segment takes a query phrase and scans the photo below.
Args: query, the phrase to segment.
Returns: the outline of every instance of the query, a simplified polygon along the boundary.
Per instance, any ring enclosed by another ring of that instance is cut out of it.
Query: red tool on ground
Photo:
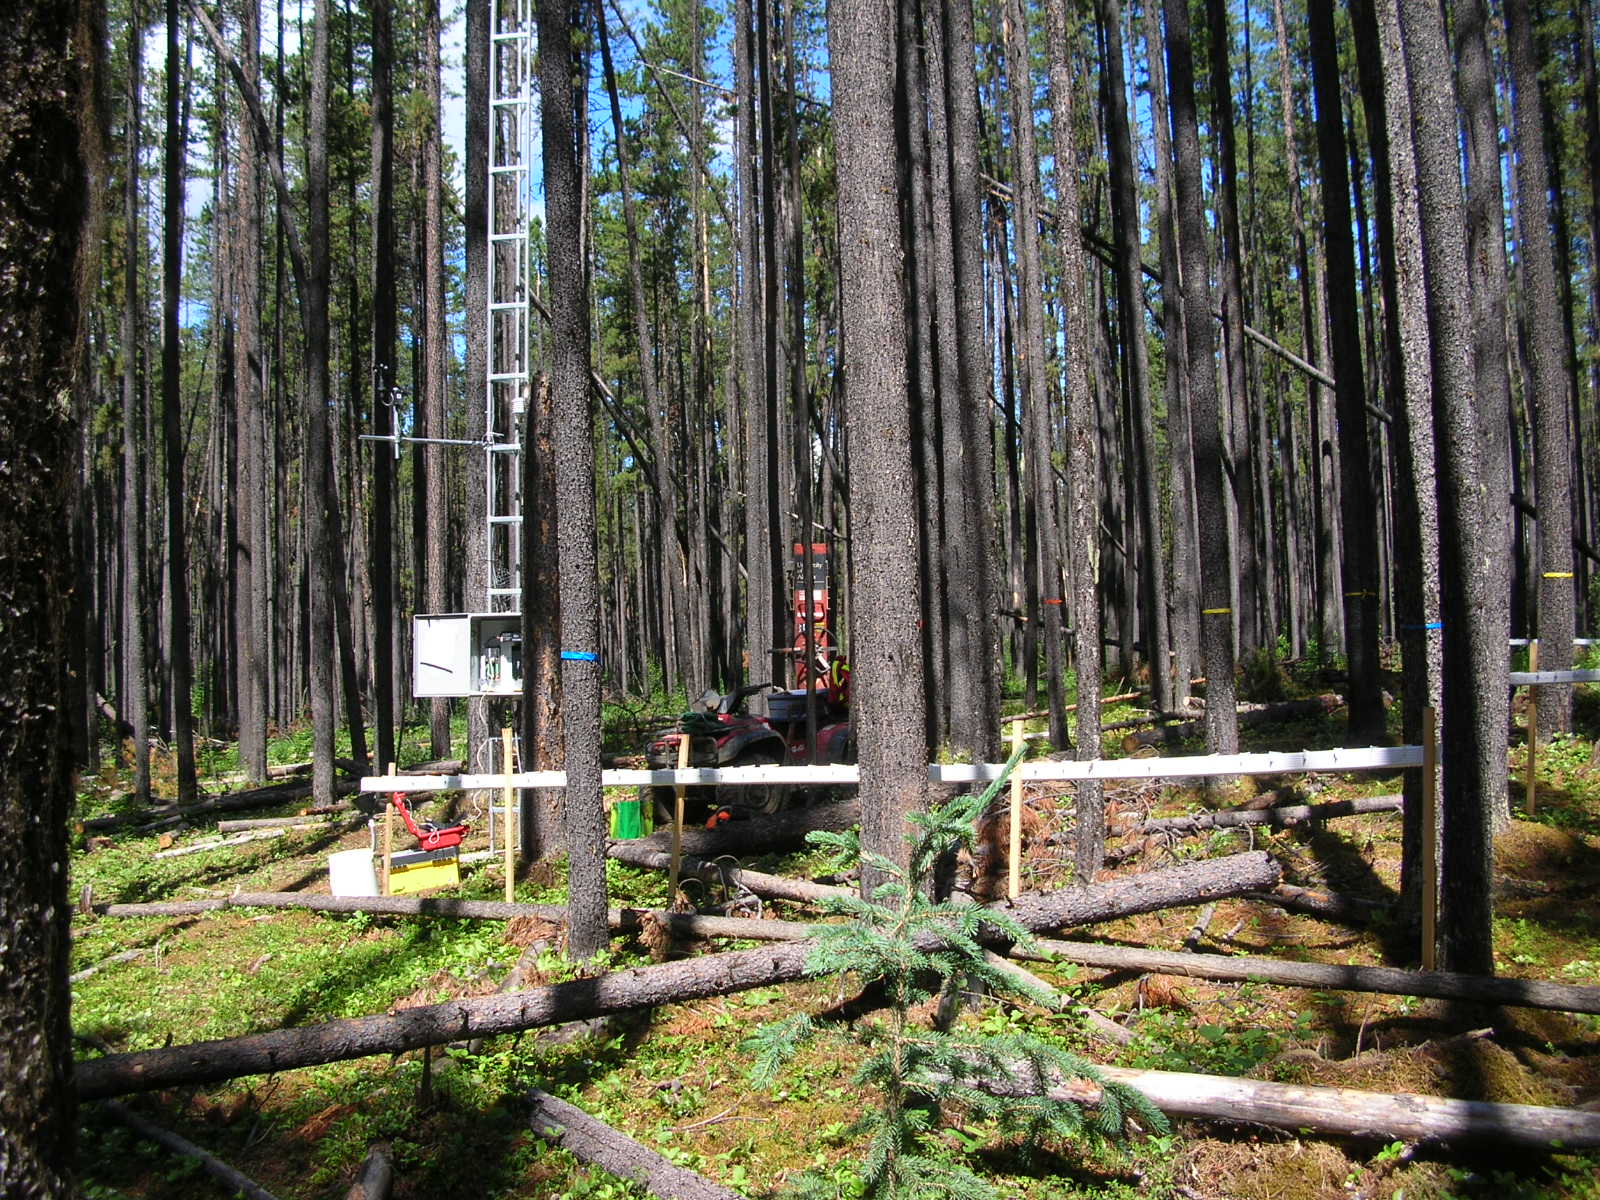
[[[408,831],[417,838],[420,848],[424,850],[439,850],[458,846],[471,827],[464,823],[441,828],[433,822],[425,820],[419,823],[414,817],[401,792],[394,792],[392,800]]]

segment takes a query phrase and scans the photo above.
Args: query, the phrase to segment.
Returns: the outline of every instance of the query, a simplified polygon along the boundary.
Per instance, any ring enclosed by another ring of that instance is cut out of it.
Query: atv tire
[[[716,808],[727,808],[742,817],[776,814],[788,807],[793,789],[785,785],[773,784],[750,784],[746,785],[731,785],[717,788]],[[769,752],[756,751],[741,755],[726,765],[730,767],[765,766],[778,766],[781,762]]]

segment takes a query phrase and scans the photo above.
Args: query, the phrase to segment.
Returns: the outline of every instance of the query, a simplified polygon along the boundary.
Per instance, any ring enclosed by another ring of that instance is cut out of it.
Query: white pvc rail
[[[1586,683],[1600,683],[1600,670],[1578,670],[1556,671],[1542,671],[1509,672],[1509,684],[1514,687],[1533,685]]]
[[[1424,763],[1421,745],[1158,758],[1023,762],[1016,771],[1023,780],[1066,781],[1082,779],[1151,779],[1207,776],[1393,770],[1419,767]],[[618,769],[602,771],[601,784],[606,787],[858,783],[861,773],[854,763],[817,766],[759,766],[650,770]],[[519,773],[371,776],[359,781],[362,792],[420,792],[517,788],[564,788],[566,781],[565,771]],[[931,783],[987,782],[1000,777],[1004,763],[932,764],[927,769]]]

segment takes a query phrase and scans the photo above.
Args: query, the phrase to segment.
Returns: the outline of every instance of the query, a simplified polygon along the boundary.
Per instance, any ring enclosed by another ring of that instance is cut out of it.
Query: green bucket
[[[618,801],[611,805],[609,831],[611,837],[617,839],[631,839],[644,836],[646,832],[641,801],[636,797],[631,799]]]

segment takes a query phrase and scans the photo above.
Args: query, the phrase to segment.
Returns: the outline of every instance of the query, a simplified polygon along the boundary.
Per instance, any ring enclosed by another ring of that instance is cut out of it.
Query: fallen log
[[[151,855],[152,859],[165,859],[195,854],[218,849],[227,848],[253,842],[273,839],[285,836],[291,830],[280,827],[249,831],[225,838],[163,850]]]
[[[741,1200],[740,1194],[685,1168],[676,1166],[663,1156],[569,1103],[535,1088],[528,1094],[532,1105],[531,1125],[536,1133],[573,1154],[577,1158],[634,1183],[663,1200]]]
[[[1039,938],[1030,950],[1011,950],[1011,956],[1035,961],[1057,960],[1099,968],[1168,974],[1224,981],[1258,981],[1276,985],[1322,990],[1346,990],[1600,1015],[1600,988],[1534,980],[1400,969],[1288,961],[1264,957],[1200,954]]]
[[[1167,1115],[1319,1132],[1325,1134],[1422,1144],[1474,1142],[1548,1153],[1600,1148],[1600,1114],[1568,1108],[1458,1100],[1406,1093],[1379,1093],[1347,1088],[1287,1084],[1189,1073],[1098,1067],[1105,1080],[1134,1087]],[[1011,1079],[990,1078],[980,1084],[997,1095],[1035,1095],[1041,1090],[1037,1076],[1024,1067]],[[1043,1088],[1050,1096],[1091,1104],[1098,1102],[1099,1088],[1085,1080],[1077,1079]]]
[[[131,1091],[205,1082],[434,1045],[792,981],[803,976],[807,946],[799,943],[705,956],[522,992],[453,1001],[392,1014],[353,1018],[192,1045],[129,1053],[78,1063],[79,1096],[89,1099]],[[1039,931],[1192,903],[1273,885],[1280,867],[1264,852],[1252,852],[1053,893],[1029,895],[1002,906],[1028,929]],[[522,910],[531,906],[423,898],[410,901],[434,916],[474,915],[472,909]],[[394,903],[395,898],[313,898],[319,902],[356,903],[349,911],[378,911],[374,902]],[[246,904],[252,897],[244,893],[233,901]]]
[[[1042,893],[1025,893],[1014,901],[998,902],[992,906],[1006,912],[1035,934],[1071,925],[1090,924],[1105,920],[1256,892],[1275,886],[1281,877],[1281,866],[1262,850],[1193,862],[1089,885]]]
[[[832,897],[857,895],[854,890],[794,878],[747,870],[736,866],[726,868],[720,864],[685,855],[680,859],[680,870],[683,875],[696,877],[708,884],[728,883],[743,887],[760,896],[804,903],[816,903]],[[670,870],[671,854],[655,849],[637,840],[612,842],[607,851],[609,857],[628,864],[649,869]]]
[[[1243,704],[1238,707],[1237,719],[1240,726],[1250,726],[1303,717],[1325,715],[1344,705],[1344,697],[1329,693],[1312,698],[1255,705]],[[1122,741],[1124,752],[1129,753],[1148,747],[1175,746],[1204,734],[1204,721],[1198,719],[1127,734]]]
[[[69,975],[69,985],[85,981],[110,966],[135,960],[149,953],[149,949],[137,947],[113,954],[90,966]]]
[[[1397,795],[1362,797],[1316,805],[1281,805],[1259,809],[1230,809],[1190,814],[1184,816],[1148,819],[1131,825],[1116,832],[1131,835],[1166,833],[1183,836],[1214,829],[1261,825],[1289,826],[1347,816],[1401,810],[1403,797]]]
[[[133,1092],[216,1081],[380,1054],[392,1054],[450,1042],[519,1031],[590,1017],[731,993],[802,978],[809,945],[797,942],[624,970],[513,993],[461,999],[379,1015],[340,1019],[303,1027],[84,1060],[75,1064],[79,1099],[91,1100]]]
[[[1251,894],[1250,898],[1292,911],[1353,924],[1368,924],[1389,907],[1379,902],[1335,893],[1318,892],[1295,885],[1280,883],[1268,891]]]
[[[189,806],[167,805],[151,806],[140,810],[87,819],[78,823],[78,832],[100,831],[138,824],[156,818],[172,817],[187,818],[220,812],[247,810],[305,798],[311,794],[312,784],[305,782],[294,782],[255,788],[228,794]],[[358,781],[346,778],[334,781],[337,795],[349,795],[358,791]]]
[[[357,821],[336,822],[329,820],[327,814],[317,815],[303,814],[289,817],[232,819],[217,821],[217,833],[225,834],[260,829],[271,829],[275,828],[292,829],[332,828],[365,824],[366,818],[362,817]]]
[[[206,1173],[223,1184],[231,1195],[242,1195],[250,1200],[277,1200],[273,1194],[235,1169],[188,1140],[149,1121],[141,1115],[114,1100],[103,1100],[101,1107],[111,1115],[143,1137],[183,1157],[195,1159]]]
[[[564,924],[568,912],[563,906],[464,900],[439,896],[339,897],[318,893],[285,892],[281,893],[236,893],[230,896],[188,901],[94,904],[89,909],[94,915],[123,919],[150,917],[171,918],[192,916],[229,909],[259,908],[302,909],[333,913],[367,913],[387,916],[495,920],[529,917]],[[670,925],[675,935],[774,941],[796,940],[808,936],[816,926],[806,923],[719,917],[656,911],[648,915]],[[647,910],[612,908],[607,913],[610,928],[626,932],[638,931]]]
[[[393,1169],[386,1147],[374,1144],[369,1150],[368,1154],[356,1179],[346,1194],[345,1200],[388,1200],[392,1190],[393,1178]]]

